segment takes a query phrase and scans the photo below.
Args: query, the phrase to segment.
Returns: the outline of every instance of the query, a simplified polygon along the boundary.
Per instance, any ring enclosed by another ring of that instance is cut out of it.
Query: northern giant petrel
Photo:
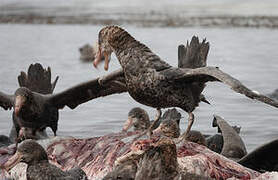
[[[123,69],[127,88],[130,96],[138,102],[142,104],[156,108],[158,112],[157,121],[161,115],[161,108],[178,107],[189,113],[189,122],[186,130],[181,139],[185,138],[190,130],[194,120],[193,110],[197,107],[200,101],[201,92],[197,92],[193,90],[191,84],[195,82],[199,82],[204,83],[210,81],[219,81],[228,85],[236,92],[243,94],[252,99],[256,99],[272,106],[278,107],[278,103],[267,97],[249,89],[236,79],[223,72],[216,67],[204,67],[192,69],[190,68],[176,68],[171,66],[154,53],[145,45],[136,40],[125,30],[117,26],[107,26],[100,30],[98,37],[98,52],[95,60],[94,61],[94,66],[97,67],[103,54],[105,61],[104,69],[108,71],[108,66],[112,52],[114,52]],[[152,125],[148,130],[151,131]]]
[[[27,164],[26,175],[28,180],[87,180],[87,177],[85,173],[81,168],[77,167],[67,171],[63,171],[48,161],[48,156],[44,148],[35,141],[28,139],[30,140],[26,140],[21,144],[20,144],[15,154],[5,163],[3,169],[4,167],[7,171],[11,169],[20,162],[26,163]]]
[[[125,88],[113,85],[113,83],[109,84],[104,87],[99,84],[99,78],[80,84],[55,94],[51,94],[57,81],[57,77],[53,84],[51,84],[51,72],[49,67],[46,71],[40,64],[30,65],[28,70],[28,74],[22,72],[18,78],[20,86],[21,87],[16,90],[14,95],[10,95],[0,92],[0,106],[6,110],[14,108],[13,117],[14,125],[18,136],[19,131],[21,127],[31,128],[34,135],[38,130],[42,130],[49,126],[56,136],[58,121],[58,110],[66,106],[70,107],[72,109],[83,103],[95,98],[117,93],[126,92]],[[124,83],[124,79],[121,77],[114,76],[115,79]]]

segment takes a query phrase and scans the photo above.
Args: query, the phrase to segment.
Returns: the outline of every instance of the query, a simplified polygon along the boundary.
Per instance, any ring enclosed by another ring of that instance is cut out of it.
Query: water
[[[251,15],[260,16],[277,16],[278,12],[277,11],[278,5],[277,0],[268,0],[264,1],[258,0],[247,0],[243,1],[239,0],[210,0],[206,1],[200,0],[160,0],[160,2],[147,0],[135,0],[131,1],[127,0],[104,0],[106,1],[98,0],[58,0],[60,1],[52,0],[42,0],[38,1],[34,0],[11,0],[0,0],[0,14],[22,14],[20,15],[32,14],[48,16],[77,16],[81,15],[100,16],[111,16],[117,17],[120,13],[126,16],[122,18],[128,18],[133,16],[131,15],[144,14],[150,16],[154,13],[175,15],[200,16],[221,15],[219,16],[236,15],[253,16]]]
[[[277,59],[278,55],[277,46],[278,30],[264,29],[251,29],[181,28],[140,28],[132,26],[124,27],[137,39],[149,46],[154,52],[173,66],[177,66],[177,46],[189,39],[195,34],[202,38],[207,38],[211,46],[207,64],[214,66],[218,66],[224,71],[239,79],[250,88],[265,94],[272,92],[277,88],[278,66]],[[12,94],[18,86],[17,77],[22,70],[26,71],[30,63],[39,62],[45,66],[52,66],[52,76],[60,75],[55,92],[59,92],[67,88],[107,73],[101,65],[98,70],[93,68],[92,64],[80,63],[78,48],[87,43],[94,43],[101,26],[77,25],[17,25],[1,24],[0,29],[0,91]],[[277,109],[262,103],[248,99],[244,96],[233,92],[229,87],[219,83],[208,83],[205,91],[205,95],[212,105],[202,104],[194,111],[196,120],[192,128],[213,135],[217,130],[211,127],[212,115],[216,114],[224,118],[232,125],[242,126],[241,135],[249,151],[262,144],[277,138],[278,116]],[[86,137],[97,136],[121,130],[123,124],[127,117],[128,111],[135,106],[140,106],[147,110],[152,119],[155,114],[155,110],[137,103],[126,94],[121,94],[93,100],[78,107],[73,111],[67,107],[60,111],[60,117],[58,131],[58,135],[69,135],[77,137]],[[11,112],[0,109],[0,134],[8,134],[12,125]],[[120,68],[118,61],[112,56],[110,71]],[[187,114],[181,110],[182,116],[181,127],[183,131],[187,124]]]

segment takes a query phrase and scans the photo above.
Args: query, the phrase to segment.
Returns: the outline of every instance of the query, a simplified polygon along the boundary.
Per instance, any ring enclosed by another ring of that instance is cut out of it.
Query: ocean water
[[[177,45],[186,43],[193,35],[197,35],[200,39],[206,38],[210,43],[210,49],[208,59],[208,65],[215,66],[235,77],[250,88],[264,94],[272,93],[278,86],[278,55],[277,46],[278,30],[272,29],[224,28],[142,28],[128,25],[124,28],[131,33],[134,37],[147,45],[163,59],[172,65],[177,67]],[[51,66],[53,80],[58,74],[60,78],[54,92],[59,92],[77,84],[108,73],[103,70],[103,64],[96,70],[91,63],[82,63],[79,59],[79,53],[78,48],[87,43],[94,43],[101,26],[83,25],[44,25],[0,24],[0,91],[11,94],[18,88],[17,77],[21,71],[26,71],[31,63],[40,62],[46,67]],[[241,136],[249,151],[278,137],[278,112],[276,108],[250,99],[233,91],[226,85],[219,83],[208,83],[204,93],[212,105],[202,104],[194,111],[195,121],[192,128],[207,134],[214,134],[218,130],[211,126],[214,113],[221,116],[231,124],[241,126]],[[124,122],[127,118],[128,111],[135,106],[139,106],[147,110],[152,120],[157,110],[137,103],[127,93],[96,99],[79,106],[73,110],[66,107],[61,111],[57,135],[62,135],[80,137],[91,137],[121,130]],[[0,110],[0,134],[8,134],[12,125],[11,111]],[[181,128],[183,132],[187,124],[187,113],[179,109],[182,114]],[[112,56],[110,72],[120,67],[116,57]]]

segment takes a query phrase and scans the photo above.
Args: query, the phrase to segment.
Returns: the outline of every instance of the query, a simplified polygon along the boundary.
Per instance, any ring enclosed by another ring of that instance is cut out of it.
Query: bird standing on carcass
[[[189,122],[185,132],[181,137],[180,141],[185,138],[190,130],[194,120],[193,112],[203,97],[202,92],[203,88],[193,89],[191,84],[198,83],[204,83],[210,81],[220,81],[230,86],[235,91],[245,95],[250,98],[258,100],[276,107],[278,107],[278,103],[267,97],[254,92],[243,85],[237,80],[215,67],[202,67],[193,69],[189,68],[176,68],[171,66],[154,53],[145,45],[136,40],[125,30],[117,26],[107,26],[100,30],[98,37],[98,44],[99,46],[96,58],[93,63],[96,68],[101,60],[102,54],[105,58],[104,70],[108,70],[108,67],[112,52],[114,52],[123,69],[128,92],[133,99],[142,104],[156,108],[158,112],[154,124],[158,121],[161,115],[161,108],[178,107],[189,113]],[[152,124],[148,130],[151,135]]]

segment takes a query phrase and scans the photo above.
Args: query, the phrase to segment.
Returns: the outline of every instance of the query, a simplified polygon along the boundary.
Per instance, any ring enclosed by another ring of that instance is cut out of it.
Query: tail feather
[[[37,63],[35,64],[31,64],[28,69],[28,73],[22,72],[21,73],[18,77],[18,82],[20,87],[26,87],[32,91],[44,94],[51,94],[53,91],[55,87],[58,80],[58,75],[56,78],[54,82],[52,84],[51,81],[51,70],[49,66],[47,69],[44,69],[41,64]]]

